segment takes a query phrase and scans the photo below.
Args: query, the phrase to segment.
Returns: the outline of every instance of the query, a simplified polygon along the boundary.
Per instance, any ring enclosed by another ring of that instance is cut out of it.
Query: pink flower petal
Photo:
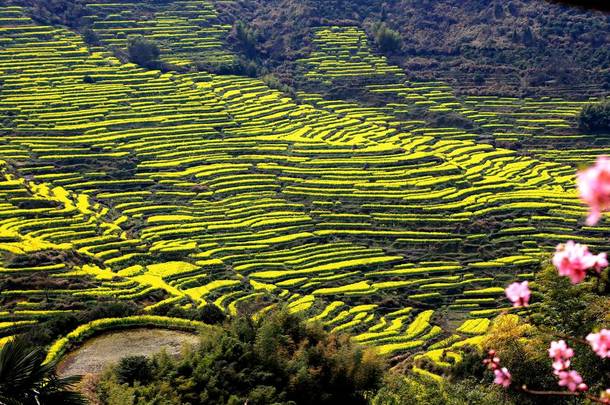
[[[528,306],[531,295],[531,292],[528,285],[528,281],[520,282],[515,282],[511,284],[505,289],[505,293],[508,299],[512,302],[514,307]]]
[[[595,225],[601,218],[601,212],[610,208],[610,160],[605,156],[599,156],[594,165],[585,170],[577,172],[577,186],[581,200],[589,206],[590,212],[585,223],[590,226]]]
[[[590,252],[587,246],[569,241],[564,244],[558,245],[552,260],[553,265],[556,267],[560,275],[569,277],[571,282],[575,284],[582,282],[585,278],[589,269],[600,272],[602,268],[608,266],[607,258],[605,252],[595,256]]]
[[[594,352],[599,356],[603,358],[607,358],[610,357],[610,330],[604,329],[597,333],[593,333],[589,334],[586,338]]]

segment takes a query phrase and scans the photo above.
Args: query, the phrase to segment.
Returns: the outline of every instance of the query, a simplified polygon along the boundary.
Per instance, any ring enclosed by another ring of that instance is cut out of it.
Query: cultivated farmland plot
[[[530,276],[556,242],[571,239],[600,247],[607,229],[582,227],[585,210],[576,200],[572,164],[585,162],[605,149],[548,149],[548,130],[572,128],[582,103],[556,99],[530,100],[477,97],[458,98],[444,82],[408,82],[403,72],[370,50],[364,32],[354,27],[322,27],[314,32],[314,52],[298,63],[306,80],[329,86],[357,77],[370,93],[392,99],[383,107],[371,107],[301,91],[299,103],[256,79],[200,73],[160,73],[121,63],[103,47],[88,49],[80,36],[65,29],[35,24],[16,6],[0,10],[0,249],[4,258],[0,278],[17,280],[1,290],[0,337],[7,338],[56,313],[80,311],[82,303],[104,297],[133,301],[149,314],[164,306],[190,307],[213,303],[231,315],[247,307],[259,316],[282,304],[333,331],[350,331],[356,340],[389,355],[417,349],[441,366],[460,361],[459,346],[475,342],[487,329],[490,317],[510,308],[502,296],[507,281]],[[221,44],[229,28],[216,24],[214,7],[203,1],[180,1],[154,11],[148,21],[132,19],[131,3],[91,2],[93,27],[105,45],[123,47],[129,33],[151,35],[161,41],[168,62],[190,64],[193,50],[208,61],[233,59]],[[477,131],[427,126],[426,121],[404,117],[418,111],[459,113],[477,124]],[[73,338],[122,322],[196,327],[186,321],[144,316],[84,327]],[[531,141],[531,155],[481,141],[486,136],[506,143]],[[28,281],[31,277],[56,281],[43,289]],[[53,349],[60,354],[65,340]]]
[[[86,22],[97,36],[102,44],[108,47],[126,48],[128,38],[137,34],[158,42],[161,46],[164,61],[179,66],[186,66],[196,62],[202,62],[214,64],[230,63],[234,61],[234,56],[227,52],[223,42],[231,27],[222,24],[217,20],[218,15],[213,5],[206,1],[177,1],[160,4],[148,4],[137,1],[112,2],[108,1],[89,1],[84,4],[88,16]]]

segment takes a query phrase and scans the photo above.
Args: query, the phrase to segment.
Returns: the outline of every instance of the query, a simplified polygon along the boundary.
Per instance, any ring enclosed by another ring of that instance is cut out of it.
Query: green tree
[[[399,50],[402,44],[402,40],[399,32],[391,29],[384,23],[377,23],[373,28],[375,42],[380,50],[385,53],[391,53]]]
[[[610,133],[610,101],[605,101],[605,102],[594,104],[588,104],[582,109],[579,118],[579,126],[581,130],[588,132],[603,132]]]
[[[197,314],[196,319],[209,324],[218,324],[223,322],[226,317],[224,313],[218,306],[211,304],[206,304],[197,310]]]
[[[98,45],[100,44],[98,35],[92,30],[90,29],[85,29],[82,34],[84,40],[86,44],[91,45]]]
[[[141,36],[137,36],[135,37],[130,37],[128,41],[128,52],[130,61],[143,67],[150,68],[154,67],[157,65],[160,54],[160,50],[156,43]]]
[[[129,356],[120,360],[117,366],[116,371],[118,382],[133,385],[136,381],[145,384],[149,382],[152,377],[151,369],[152,365],[151,361],[145,356]]]
[[[269,314],[259,321],[241,315],[214,331],[209,331],[202,335],[200,345],[179,358],[174,359],[162,354],[154,357],[146,367],[152,375],[151,381],[133,385],[125,384],[124,370],[130,377],[135,370],[132,363],[129,367],[116,366],[104,375],[99,385],[99,397],[107,405],[117,405],[147,403],[182,404],[244,404],[255,405],[278,404],[291,405],[300,404],[309,405],[346,403],[355,405],[367,403],[365,396],[379,388],[384,369],[383,361],[373,353],[354,344],[347,335],[328,334],[319,326],[305,323],[297,316],[280,311]],[[123,398],[131,398],[127,403]]]
[[[246,57],[251,58],[255,57],[257,53],[257,37],[256,33],[243,22],[241,21],[236,21],[234,28],[234,34],[240,46]]]
[[[5,344],[0,352],[0,403],[8,405],[54,405],[58,404],[71,405],[78,405],[87,403],[82,395],[72,390],[75,384],[79,382],[82,377],[76,376],[63,378],[57,377],[55,362],[43,364],[45,353],[42,349],[29,346],[25,340],[19,338],[10,341]]]
[[[522,38],[524,45],[529,46],[533,45],[534,41],[534,35],[530,27],[529,26],[525,26],[525,27],[522,34]]]

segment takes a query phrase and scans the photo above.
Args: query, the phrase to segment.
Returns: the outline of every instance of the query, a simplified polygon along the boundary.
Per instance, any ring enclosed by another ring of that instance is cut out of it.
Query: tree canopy
[[[326,332],[318,325],[306,323],[296,316],[283,312],[268,314],[259,323],[245,316],[237,317],[217,333],[202,335],[200,345],[176,360],[162,353],[151,360],[140,358],[127,358],[104,376],[99,387],[100,400],[108,404],[140,403],[141,398],[152,403],[177,404],[189,403],[194,404],[335,404],[339,403],[366,404],[365,392],[373,392],[379,387],[385,368],[381,359],[373,353],[354,344],[347,335],[338,335]],[[133,398],[133,402],[122,402],[125,398]],[[147,367],[147,373],[143,374],[138,370]]]
[[[583,108],[579,117],[579,126],[583,131],[590,132],[605,132],[610,134],[610,101],[606,101],[606,102],[594,104],[588,104]]]
[[[129,38],[128,47],[128,53],[130,61],[144,67],[150,68],[155,66],[157,64],[160,54],[160,49],[156,43],[141,36],[138,36]]]

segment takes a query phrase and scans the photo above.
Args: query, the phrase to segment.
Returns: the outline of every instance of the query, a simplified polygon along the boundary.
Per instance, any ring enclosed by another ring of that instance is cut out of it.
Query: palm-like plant
[[[29,346],[23,339],[17,338],[6,343],[0,351],[0,405],[49,405],[53,404],[80,405],[88,403],[81,394],[72,390],[73,386],[81,380],[80,376],[61,378],[56,374],[56,362],[44,364],[45,354],[42,349]]]

